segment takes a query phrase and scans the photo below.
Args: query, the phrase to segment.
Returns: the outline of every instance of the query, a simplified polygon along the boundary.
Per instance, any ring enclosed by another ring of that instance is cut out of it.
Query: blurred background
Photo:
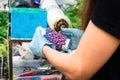
[[[8,43],[7,38],[7,30],[9,22],[9,17],[8,10],[9,12],[8,5],[8,0],[0,0],[0,78],[6,78],[7,80],[8,76],[8,63],[7,56],[8,58],[7,45],[8,44],[7,41]]]
[[[8,0],[0,0],[0,80],[3,78],[5,78],[2,80],[7,79],[8,79],[9,72],[8,59],[8,53],[9,55],[8,49],[7,51],[9,41],[8,41],[7,37],[8,33],[9,21],[9,8],[12,6],[7,3],[13,4],[13,2],[18,1],[20,0],[9,0],[9,3]],[[79,9],[82,5],[82,0],[55,0],[59,3],[58,4],[64,12],[68,17],[72,23],[72,28],[79,28],[79,27],[81,24],[81,17],[79,12],[78,14]],[[30,6],[31,4],[33,8],[34,6],[36,9],[36,7],[35,3],[34,5],[30,2],[34,0],[25,0],[28,1],[28,4],[25,4],[27,5],[29,4]]]

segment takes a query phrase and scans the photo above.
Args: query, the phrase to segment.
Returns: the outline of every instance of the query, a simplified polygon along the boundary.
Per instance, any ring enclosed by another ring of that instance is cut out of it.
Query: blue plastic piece
[[[39,8],[11,8],[11,38],[32,38],[36,29],[36,27],[41,26],[44,28],[47,28],[47,14],[45,9]]]

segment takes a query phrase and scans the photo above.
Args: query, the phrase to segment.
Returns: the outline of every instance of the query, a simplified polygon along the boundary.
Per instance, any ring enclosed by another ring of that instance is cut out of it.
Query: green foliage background
[[[9,13],[8,12],[0,11],[0,55],[7,56],[7,30],[9,22]]]
[[[77,1],[77,5],[76,6],[70,5],[68,3],[68,8],[65,10],[64,11],[65,15],[69,17],[68,18],[70,19],[72,25],[70,26],[73,28],[80,28],[81,22],[81,18],[82,14],[79,12],[81,7],[82,7],[82,0],[75,0]]]
[[[8,76],[8,67],[7,56],[8,58],[7,51],[7,44],[8,46],[7,42],[8,44],[7,37],[7,30],[9,22],[9,13],[8,12],[0,11],[0,55],[2,55],[4,60],[3,67],[2,65],[3,69],[3,76],[9,77]]]

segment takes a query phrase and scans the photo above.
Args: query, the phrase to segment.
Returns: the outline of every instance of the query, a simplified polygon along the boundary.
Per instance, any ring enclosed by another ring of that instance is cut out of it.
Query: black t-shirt
[[[96,4],[92,15],[91,18],[92,22],[97,26],[103,30],[107,32],[117,38],[120,39],[120,0],[96,0]],[[113,55],[103,67],[90,79],[92,80],[120,80],[120,46],[119,46],[115,53]]]

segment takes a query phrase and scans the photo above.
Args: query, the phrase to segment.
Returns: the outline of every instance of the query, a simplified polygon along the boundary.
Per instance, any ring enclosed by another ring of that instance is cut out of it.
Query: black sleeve
[[[119,39],[120,39],[120,0],[97,0],[96,3],[93,13],[91,17],[92,22],[97,26],[102,29],[114,36]]]

